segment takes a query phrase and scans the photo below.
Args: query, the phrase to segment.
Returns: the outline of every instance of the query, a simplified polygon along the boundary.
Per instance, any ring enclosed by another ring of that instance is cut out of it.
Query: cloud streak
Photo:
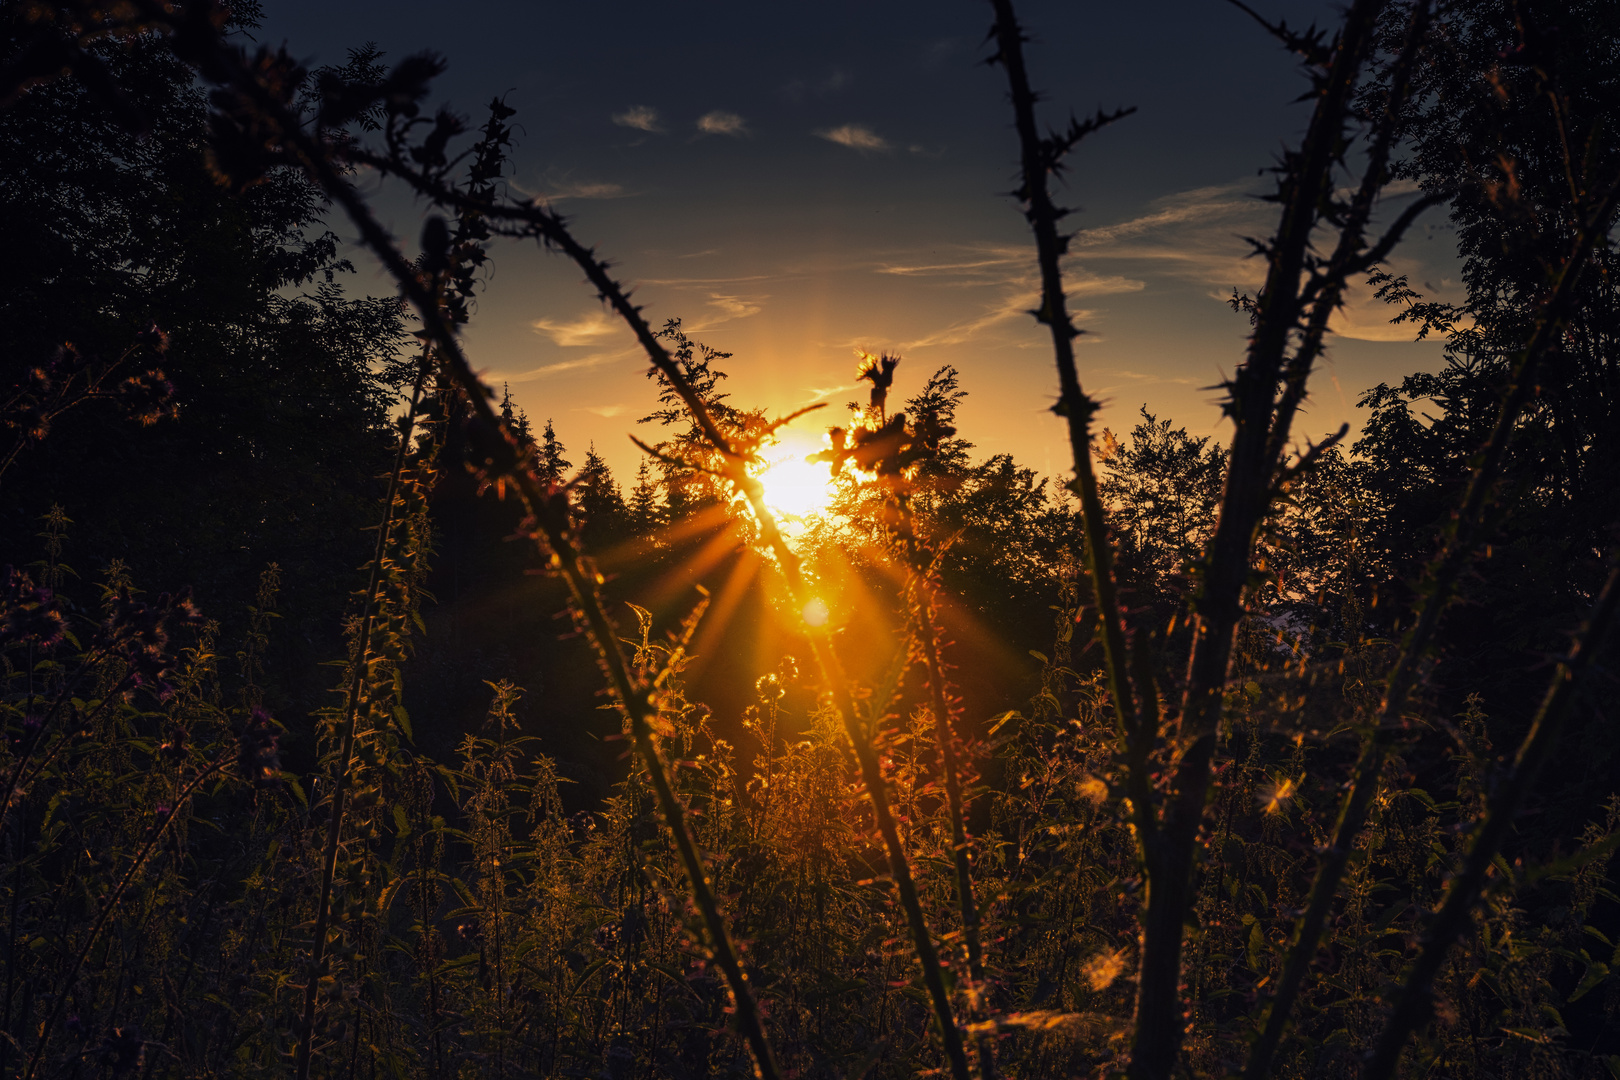
[[[721,321],[746,318],[759,313],[763,308],[762,297],[757,300],[711,292],[708,304],[721,312],[724,317]]]
[[[659,123],[659,115],[656,109],[643,105],[630,106],[625,112],[611,116],[613,124],[649,133],[657,133],[663,130]]]
[[[695,125],[701,134],[710,135],[742,136],[748,134],[745,120],[738,114],[722,110],[713,110],[699,118]]]
[[[593,200],[623,198],[633,194],[618,183],[602,181],[580,181],[550,178],[542,179],[538,186],[527,186],[514,178],[509,181],[513,189],[524,196],[547,202],[558,202],[570,200]]]
[[[531,322],[531,328],[536,332],[549,337],[557,345],[565,347],[587,346],[615,333],[619,325],[616,319],[605,311],[593,311],[572,320],[538,319]]]
[[[850,123],[835,128],[814,132],[818,137],[842,146],[862,152],[886,151],[890,149],[888,141],[864,125]]]
[[[504,377],[506,381],[515,383],[535,380],[572,371],[586,370],[603,366],[619,360],[626,356],[627,352],[599,353],[573,359],[547,364]]]

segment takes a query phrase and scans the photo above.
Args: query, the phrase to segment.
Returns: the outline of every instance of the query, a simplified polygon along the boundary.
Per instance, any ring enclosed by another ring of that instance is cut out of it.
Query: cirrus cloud
[[[850,123],[814,133],[819,137],[840,145],[862,152],[875,151],[884,151],[890,149],[888,141],[864,125]]]
[[[573,320],[543,319],[534,320],[530,325],[534,331],[550,337],[555,344],[565,347],[586,346],[614,333],[618,327],[617,323],[605,310],[587,313]]]
[[[748,134],[745,120],[738,114],[722,110],[713,110],[699,118],[696,125],[700,133],[736,136]]]
[[[616,125],[654,134],[662,130],[659,124],[659,115],[656,109],[643,105],[629,107],[625,112],[613,115],[611,119]]]

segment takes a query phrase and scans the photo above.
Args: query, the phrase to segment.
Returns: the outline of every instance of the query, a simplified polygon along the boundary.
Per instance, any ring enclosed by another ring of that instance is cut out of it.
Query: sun
[[[829,468],[825,463],[817,464],[805,460],[809,455],[822,448],[811,436],[796,432],[784,432],[779,442],[763,450],[765,464],[756,474],[764,489],[765,502],[772,511],[785,518],[805,519],[825,512],[835,494]]]

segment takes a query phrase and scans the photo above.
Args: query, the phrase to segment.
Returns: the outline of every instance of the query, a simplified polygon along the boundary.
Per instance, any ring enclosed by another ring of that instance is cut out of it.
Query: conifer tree
[[[565,458],[566,449],[555,434],[552,420],[548,419],[542,434],[538,457],[539,466],[538,470],[541,478],[554,484],[562,484],[572,463]]]
[[[630,520],[623,495],[607,463],[595,450],[592,444],[576,481],[577,504],[583,512],[585,520],[584,533],[587,544],[600,548],[624,537],[629,530]]]
[[[631,493],[628,509],[630,526],[635,535],[648,535],[662,523],[663,513],[657,499],[657,491],[647,459],[643,458],[639,464],[635,483]]]

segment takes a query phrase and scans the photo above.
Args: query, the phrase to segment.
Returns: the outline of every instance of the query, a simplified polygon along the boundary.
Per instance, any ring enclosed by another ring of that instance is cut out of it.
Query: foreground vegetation
[[[991,48],[1008,77],[1028,217],[1074,459],[1073,480],[1049,485],[1004,456],[978,462],[955,424],[964,376],[863,356],[868,394],[819,455],[840,491],[833,512],[790,545],[769,510],[758,458],[783,422],[729,402],[717,354],[670,321],[653,325],[551,209],[504,192],[512,110],[495,101],[481,129],[421,107],[439,62],[418,56],[386,69],[372,50],[318,73],[236,43],[254,10],[142,0],[117,7],[8,5],[3,76],[8,357],[4,610],[0,1073],[22,1076],[955,1076],[1619,1076],[1616,738],[1602,708],[1617,590],[1609,549],[1617,505],[1612,229],[1620,193],[1612,60],[1620,17],[1604,4],[1353,3],[1336,33],[1267,28],[1304,61],[1314,112],[1303,142],[1278,165],[1265,288],[1232,304],[1254,329],[1224,402],[1235,434],[1223,448],[1146,413],[1130,433],[1097,431],[1073,352],[1052,175],[1107,114],[1043,135],[1012,6],[996,0]],[[482,270],[500,238],[536,242],[573,260],[644,347],[657,388],[644,468],[627,498],[594,452],[576,473],[561,441],[479,383],[459,341]],[[1293,425],[1345,288],[1369,276],[1413,332],[1445,338],[1449,365],[1365,394],[1363,436],[1301,441]],[[1440,306],[1383,268],[1407,227],[1442,206],[1459,226],[1469,301]],[[411,261],[348,179],[360,167],[407,185],[434,209]],[[398,284],[404,301],[347,298],[326,213],[341,214]],[[1379,199],[1397,179],[1416,189],[1397,212]],[[565,605],[576,632],[559,643],[550,614]],[[190,579],[196,595],[141,588]]]

